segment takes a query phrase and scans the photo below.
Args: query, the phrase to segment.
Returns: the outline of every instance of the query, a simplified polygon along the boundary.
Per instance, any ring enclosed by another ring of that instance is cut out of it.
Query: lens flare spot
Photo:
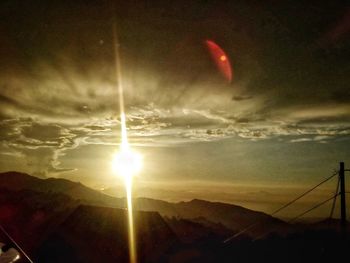
[[[205,44],[212,58],[215,63],[217,68],[225,79],[226,79],[230,84],[233,78],[233,70],[230,63],[229,58],[222,48],[212,40],[207,40],[206,39]]]

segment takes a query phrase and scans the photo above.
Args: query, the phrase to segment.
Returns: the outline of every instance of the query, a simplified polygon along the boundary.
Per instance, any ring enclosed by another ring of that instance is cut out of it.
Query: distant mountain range
[[[128,257],[127,243],[127,213],[125,209],[125,199],[112,197],[78,183],[62,179],[39,179],[24,173],[8,172],[0,174],[0,223],[34,260],[41,263],[126,262]],[[280,249],[288,249],[289,244],[284,238],[277,242],[275,238],[262,243],[250,243],[255,237],[268,232],[276,232],[285,235],[296,228],[306,232],[311,227],[303,225],[292,226],[280,220],[263,213],[254,211],[236,205],[194,199],[188,202],[173,203],[147,198],[138,198],[134,200],[137,251],[140,262],[230,262],[233,255],[237,262],[256,262],[259,256],[249,252],[252,248],[260,253],[262,248],[266,249],[283,244]],[[238,238],[224,244],[224,240],[257,221],[257,225]],[[335,220],[312,225],[313,229],[338,224]],[[10,244],[10,240],[0,231],[0,242]],[[332,244],[338,242],[337,236],[326,234]],[[245,260],[247,252],[250,260]],[[304,240],[304,236],[299,236],[300,240]],[[299,242],[295,241],[295,246],[299,246]],[[271,250],[271,255],[275,252]]]
[[[134,209],[142,211],[158,211],[162,216],[193,220],[200,218],[204,218],[210,222],[214,223],[218,223],[231,230],[237,232],[255,222],[261,222],[265,230],[271,227],[275,229],[288,226],[287,224],[280,220],[261,212],[255,211],[231,204],[216,202],[211,202],[197,199],[187,202],[172,203],[160,200],[145,198],[138,198],[134,200]],[[0,173],[0,188],[5,188],[11,190],[29,190],[46,193],[57,193],[66,195],[75,200],[79,200],[82,204],[97,205],[119,208],[125,208],[125,199],[112,197],[87,187],[80,183],[72,182],[65,179],[54,179],[56,178],[40,179],[23,173],[13,172]],[[259,232],[258,225],[254,230],[246,232],[253,234]]]

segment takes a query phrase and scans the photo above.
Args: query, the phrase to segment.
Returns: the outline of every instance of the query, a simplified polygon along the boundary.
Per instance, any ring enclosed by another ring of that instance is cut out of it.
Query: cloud
[[[293,143],[302,142],[307,142],[312,141],[312,138],[299,138],[297,139],[293,139],[289,141]]]
[[[332,136],[330,135],[316,135],[318,136],[308,137],[304,137],[290,140],[291,143],[308,142],[312,142],[327,143],[330,138],[331,140]]]
[[[32,172],[34,174],[38,176],[43,177],[49,174],[75,170],[73,169],[60,167],[60,163],[59,158],[64,155],[67,150],[72,149],[78,146],[75,140],[76,136],[67,129],[55,124],[49,124],[39,123],[31,119],[20,118],[18,119],[4,120],[0,122],[0,126],[2,131],[1,144],[7,148],[15,152],[15,154],[23,157],[26,164]]]
[[[348,16],[348,10],[342,19],[333,15],[344,11],[342,4],[332,9],[326,23],[316,10],[329,10],[325,3],[293,4],[293,8],[282,2],[270,7],[261,4],[239,3],[207,3],[207,8],[198,8],[199,2],[192,2],[178,20],[181,2],[174,1],[170,9],[161,2],[159,10],[124,1],[122,5],[128,12],[118,12],[122,73],[126,108],[128,132],[131,143],[144,146],[172,146],[191,142],[212,141],[233,137],[245,140],[265,140],[276,137],[289,143],[307,141],[315,143],[330,141],[350,134],[350,114],[348,60],[344,59],[347,48],[341,41]],[[46,166],[39,173],[59,172],[65,170],[59,162],[62,156],[72,149],[89,144],[118,145],[120,137],[118,94],[116,86],[114,45],[111,30],[111,10],[104,5],[97,5],[92,1],[82,7],[77,4],[55,3],[52,7],[41,1],[37,1],[35,10],[25,8],[18,10],[14,0],[3,12],[5,30],[1,37],[0,51],[3,58],[0,62],[0,127],[1,143],[23,155],[32,167]],[[232,62],[235,78],[229,86],[219,75],[201,42],[210,35],[224,48]],[[331,45],[320,47],[314,43],[326,33],[335,31],[337,35],[326,35],[338,43],[337,49]],[[277,10],[288,10],[288,15],[281,17]],[[141,6],[145,11],[134,16]],[[18,19],[22,12],[28,15]],[[296,15],[302,19],[296,21]],[[31,32],[37,32],[37,38]],[[303,31],[298,30],[302,25]]]

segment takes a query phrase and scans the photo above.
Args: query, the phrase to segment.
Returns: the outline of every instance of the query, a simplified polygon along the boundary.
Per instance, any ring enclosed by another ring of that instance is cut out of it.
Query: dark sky
[[[119,141],[118,96],[116,85],[115,58],[112,28],[116,25],[118,34],[130,141],[144,156],[144,170],[140,180],[146,182],[212,182],[253,185],[310,185],[329,175],[341,159],[350,163],[350,63],[350,7],[343,1],[117,1],[76,1],[2,0],[0,6],[0,156],[0,170],[20,170],[42,177],[57,176],[83,182],[95,187],[112,185],[115,180],[110,169],[111,155],[117,150]],[[218,72],[204,44],[207,39],[213,40],[224,49],[233,67],[233,81],[229,84]]]

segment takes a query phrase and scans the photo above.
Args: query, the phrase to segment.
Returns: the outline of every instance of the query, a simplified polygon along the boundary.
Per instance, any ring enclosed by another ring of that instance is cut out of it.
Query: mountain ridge
[[[339,232],[329,229],[329,224],[338,224],[335,220],[321,222],[317,225],[287,225],[279,220],[268,215],[242,207],[219,202],[213,202],[197,199],[186,202],[170,203],[165,201],[147,198],[139,198],[134,200],[135,207],[134,216],[140,262],[232,262],[232,257],[238,262],[256,262],[266,257],[271,262],[278,262],[287,255],[289,262],[311,262],[301,260],[306,247],[312,248],[308,254],[312,259],[320,247],[328,247],[327,254],[332,255],[339,252],[340,246],[346,247],[348,243],[344,243]],[[88,196],[95,191],[81,184],[63,180],[45,180],[37,179],[25,174],[0,173],[0,221],[7,231],[36,262],[48,263],[127,262],[127,211],[115,204],[126,200],[111,197],[100,203],[101,195]],[[250,224],[252,222],[260,222],[260,227],[249,231],[227,243],[222,242]],[[74,189],[80,189],[79,196],[84,199],[73,199]],[[0,232],[0,241],[11,244],[9,240]],[[271,232],[254,243],[255,237]],[[324,256],[324,251],[317,254],[321,260]],[[113,201],[110,206],[106,200]]]
[[[149,198],[139,197],[134,200],[134,209],[141,211],[157,211],[163,216],[193,220],[202,217],[214,223],[219,223],[235,232],[237,232],[249,225],[258,221],[263,222],[265,228],[272,226],[275,228],[287,227],[287,223],[285,223],[281,220],[264,213],[248,209],[237,205],[220,202],[215,202],[198,199],[194,199],[190,201],[183,201],[175,203]],[[82,203],[117,208],[125,208],[125,198],[118,198],[106,195],[77,182],[73,182],[66,179],[58,179],[54,178],[40,179],[24,173],[12,172],[0,173],[0,187],[12,190],[17,190],[28,189],[40,192],[51,192],[64,194],[76,200],[80,200]],[[247,232],[247,234],[255,234],[256,229]]]

